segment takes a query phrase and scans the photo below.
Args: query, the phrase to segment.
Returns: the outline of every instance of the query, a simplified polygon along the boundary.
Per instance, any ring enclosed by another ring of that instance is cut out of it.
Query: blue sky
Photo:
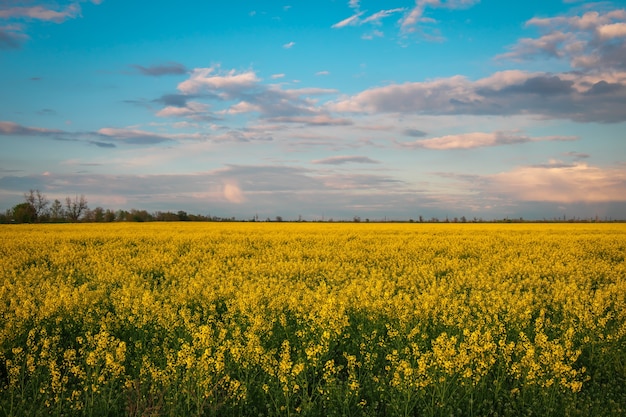
[[[92,208],[168,210],[242,218],[329,219],[447,217],[487,218],[626,217],[626,8],[623,2],[451,0],[228,1],[56,1],[0,0],[0,211],[23,201],[23,193],[39,188],[50,200],[84,194]]]

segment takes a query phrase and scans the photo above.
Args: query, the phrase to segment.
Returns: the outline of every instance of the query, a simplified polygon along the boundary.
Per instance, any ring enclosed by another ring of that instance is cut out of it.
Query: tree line
[[[221,217],[190,214],[182,210],[176,212],[168,211],[164,212],[158,211],[151,213],[145,210],[114,210],[97,207],[91,210],[84,195],[68,196],[62,201],[56,199],[52,202],[38,190],[31,190],[24,194],[24,202],[20,203],[0,214],[0,223],[52,223],[75,222],[142,222],[165,221],[169,222],[178,221],[237,221],[235,217]],[[626,219],[617,219],[608,218],[600,219],[597,215],[593,218],[582,218],[578,217],[566,218],[566,216],[540,220],[526,220],[521,217],[486,220],[474,217],[470,219],[465,216],[441,219],[437,217],[426,218],[419,214],[417,220],[409,219],[408,223],[502,223],[543,222],[547,223],[576,222],[622,222]],[[386,218],[372,221],[376,222],[406,222],[406,220],[390,220]],[[284,221],[282,216],[276,216],[274,220],[267,218],[266,222],[274,221],[279,222]],[[350,220],[357,223],[361,222],[361,216],[356,216]],[[251,220],[239,220],[242,221],[260,221],[256,214]],[[304,221],[300,215],[297,220],[286,220],[300,222]],[[335,222],[332,218],[320,221]],[[371,220],[367,218],[363,220],[367,223]],[[342,223],[347,220],[337,220]]]
[[[74,222],[113,222],[126,221],[139,222],[162,221],[229,221],[234,219],[229,219],[191,214],[181,210],[175,213],[170,211],[164,212],[159,211],[152,213],[142,210],[131,209],[130,211],[105,209],[99,206],[93,209],[90,208],[84,195],[68,196],[62,201],[56,199],[52,202],[38,190],[32,190],[24,194],[24,202],[20,203],[0,214],[0,223],[51,223]]]

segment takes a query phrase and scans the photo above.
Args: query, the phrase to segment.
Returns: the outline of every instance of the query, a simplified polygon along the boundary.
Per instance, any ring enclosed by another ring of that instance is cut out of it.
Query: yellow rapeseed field
[[[118,224],[0,225],[0,416],[47,415],[105,416],[260,415],[625,415],[626,406],[626,224],[448,224],[180,223]]]

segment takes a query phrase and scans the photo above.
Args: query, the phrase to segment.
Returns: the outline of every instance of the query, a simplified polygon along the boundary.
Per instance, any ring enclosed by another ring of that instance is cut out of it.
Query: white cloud
[[[291,49],[295,44],[296,43],[292,41],[290,42],[289,42],[283,45],[283,48],[287,49]]]
[[[278,79],[286,77],[284,73],[278,73],[276,74],[271,75],[272,80],[273,79]]]

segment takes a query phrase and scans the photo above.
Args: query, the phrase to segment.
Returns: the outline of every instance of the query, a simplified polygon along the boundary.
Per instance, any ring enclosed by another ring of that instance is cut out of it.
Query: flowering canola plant
[[[3,225],[0,230],[0,415],[152,416],[161,415],[523,415],[625,415],[626,403],[626,224],[465,224],[153,223],[121,224]]]

